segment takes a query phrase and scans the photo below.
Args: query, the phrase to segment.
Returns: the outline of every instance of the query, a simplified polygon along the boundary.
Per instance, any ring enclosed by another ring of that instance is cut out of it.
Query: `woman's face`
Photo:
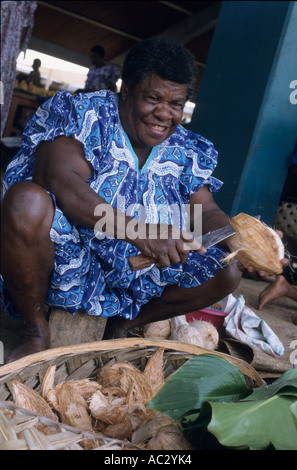
[[[122,85],[120,104],[119,109],[121,122],[126,132],[135,151],[138,149],[150,151],[152,147],[156,146],[172,135],[175,131],[182,118],[188,86],[185,84],[180,84],[162,79],[154,73],[136,85],[131,95],[124,81]]]

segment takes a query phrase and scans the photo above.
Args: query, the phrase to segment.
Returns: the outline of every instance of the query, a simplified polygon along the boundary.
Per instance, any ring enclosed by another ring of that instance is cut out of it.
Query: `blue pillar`
[[[240,212],[245,212],[251,215],[261,215],[262,220],[271,225],[280,199],[293,151],[297,141],[297,105],[293,96],[295,90],[290,87],[297,86],[297,2],[267,1],[225,1],[222,6],[196,100],[196,105],[191,124],[191,129],[212,141],[219,153],[219,163],[214,175],[223,181],[224,185],[214,199],[231,217]]]

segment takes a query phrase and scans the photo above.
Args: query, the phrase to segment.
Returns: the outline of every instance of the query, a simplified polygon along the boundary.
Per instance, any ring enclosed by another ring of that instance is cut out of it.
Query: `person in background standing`
[[[41,63],[40,59],[36,58],[37,59],[34,59],[32,67],[33,67],[33,69],[30,73],[26,79],[27,84],[32,83],[38,87],[42,86],[41,85],[41,79],[39,69],[40,65],[41,67]]]
[[[90,67],[84,89],[78,91],[82,92],[86,92],[99,91],[105,89],[115,92],[117,91],[116,87],[116,83],[120,76],[120,72],[116,66],[109,64],[105,61],[105,50],[101,45],[96,45],[91,49],[91,53],[90,55],[92,66]]]

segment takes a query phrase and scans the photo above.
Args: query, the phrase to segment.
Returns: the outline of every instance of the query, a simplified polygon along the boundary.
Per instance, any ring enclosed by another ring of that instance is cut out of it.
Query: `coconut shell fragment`
[[[246,267],[251,266],[258,270],[262,270],[272,275],[281,274],[283,271],[283,266],[280,260],[284,258],[284,247],[280,238],[276,232],[259,220],[245,213],[240,213],[230,220],[231,225],[237,233],[226,240],[231,253],[223,261],[229,261],[235,257]]]

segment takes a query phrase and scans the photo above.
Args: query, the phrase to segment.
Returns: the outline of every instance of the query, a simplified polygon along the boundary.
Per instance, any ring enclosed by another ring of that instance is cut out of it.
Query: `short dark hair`
[[[90,52],[93,53],[95,53],[102,57],[106,56],[105,55],[105,49],[100,45],[96,45],[92,47]]]
[[[194,56],[181,44],[168,38],[161,37],[146,39],[136,44],[128,53],[123,66],[122,75],[122,79],[126,84],[131,93],[136,85],[155,72],[161,79],[172,81],[176,83],[188,85],[187,100],[191,97],[194,92],[198,70],[196,64]]]

